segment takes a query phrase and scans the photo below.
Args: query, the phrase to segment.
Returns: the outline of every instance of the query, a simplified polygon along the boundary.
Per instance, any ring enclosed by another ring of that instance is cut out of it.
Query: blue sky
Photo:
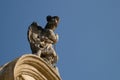
[[[0,65],[2,65],[8,62],[13,60],[18,57],[22,56],[22,55],[27,53],[31,53],[31,52],[28,41],[27,40],[27,30],[29,25],[34,21],[38,22],[40,25],[44,27],[46,23],[46,21],[45,17],[48,15],[56,15],[60,17],[60,22],[56,31],[59,35],[60,39],[56,46],[57,52],[59,56],[59,60],[57,64],[59,68],[60,73],[63,80],[120,80],[120,1],[118,0],[28,0],[0,0],[0,45],[1,43],[0,50]]]

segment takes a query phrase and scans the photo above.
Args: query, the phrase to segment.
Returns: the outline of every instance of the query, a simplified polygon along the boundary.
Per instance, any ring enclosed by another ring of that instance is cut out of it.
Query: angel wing
[[[43,29],[41,26],[40,26],[35,22],[34,22],[29,26],[27,34],[28,41],[29,41],[32,52],[33,53],[37,53],[38,49],[39,49],[40,37],[41,33]]]

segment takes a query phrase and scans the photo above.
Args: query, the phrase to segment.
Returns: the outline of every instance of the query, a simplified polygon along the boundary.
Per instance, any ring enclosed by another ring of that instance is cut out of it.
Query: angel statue
[[[53,45],[55,45],[57,43],[58,39],[58,34],[54,34],[56,33],[54,32],[57,27],[57,26],[59,22],[59,17],[57,16],[47,16],[46,18],[47,22],[46,26],[43,28],[40,26],[35,22],[34,22],[29,26],[27,35],[29,43],[30,43],[31,51],[32,49],[32,54],[35,54],[42,58],[48,63],[54,66],[58,59],[58,57],[53,47]]]

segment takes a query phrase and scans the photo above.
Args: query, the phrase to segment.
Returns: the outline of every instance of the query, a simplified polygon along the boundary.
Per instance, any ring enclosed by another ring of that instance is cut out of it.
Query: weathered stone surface
[[[0,68],[0,80],[61,80],[59,73],[57,69],[58,68],[54,68],[46,63],[43,59],[35,55],[31,54],[27,54],[25,55],[24,55],[16,59],[11,62],[8,63],[1,67]]]
[[[28,40],[29,44],[30,42],[30,47],[32,51],[32,54],[35,54],[44,59],[47,63],[52,65],[55,66],[56,66],[56,64],[58,60],[58,56],[55,49],[55,45],[58,41],[59,36],[57,35],[59,34],[55,33],[55,31],[59,22],[60,21],[58,16],[52,16],[48,15],[46,18],[46,20],[47,22],[45,27],[44,28],[39,25],[38,24],[37,22],[33,22],[28,28],[27,36]]]

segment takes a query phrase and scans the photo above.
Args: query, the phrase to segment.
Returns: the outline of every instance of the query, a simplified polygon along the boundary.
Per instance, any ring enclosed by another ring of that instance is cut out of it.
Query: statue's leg
[[[40,58],[41,54],[41,50],[37,50],[39,51],[35,54],[38,55]]]
[[[50,56],[52,57],[51,64],[56,64],[57,60],[58,62],[58,57],[55,51],[52,46],[50,47],[49,47],[48,51]]]

